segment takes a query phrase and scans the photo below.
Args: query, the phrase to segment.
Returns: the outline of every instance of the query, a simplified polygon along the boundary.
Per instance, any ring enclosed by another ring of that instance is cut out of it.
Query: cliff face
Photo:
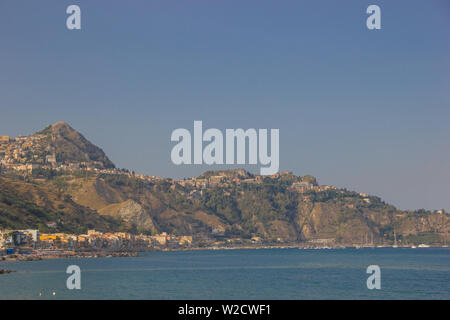
[[[149,215],[140,203],[130,199],[123,202],[118,203],[114,203],[103,208],[98,211],[102,215],[109,215],[120,219],[126,224],[129,229],[135,230],[140,233],[145,232],[156,233],[157,231],[150,214]]]

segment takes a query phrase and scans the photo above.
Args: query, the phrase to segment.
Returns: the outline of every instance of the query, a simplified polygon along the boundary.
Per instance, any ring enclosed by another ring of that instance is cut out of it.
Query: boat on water
[[[421,244],[417,247],[422,248],[427,248],[431,246],[425,244]]]
[[[414,245],[413,245],[409,248],[418,248]]]

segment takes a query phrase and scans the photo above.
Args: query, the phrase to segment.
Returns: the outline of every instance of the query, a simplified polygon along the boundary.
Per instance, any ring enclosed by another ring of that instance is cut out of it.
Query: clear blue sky
[[[193,166],[174,166],[170,160],[170,133],[177,128],[192,128],[194,120],[202,120],[205,128],[280,128],[280,170],[289,170],[299,175],[312,174],[322,183],[377,195],[402,209],[421,208],[450,209],[450,1],[373,1],[356,0],[336,1],[212,0],[110,1],[61,0],[47,1],[0,0],[0,133],[13,136],[32,133],[56,121],[65,120],[103,149],[115,164],[145,174],[179,178],[196,175],[209,168]],[[382,10],[382,30],[370,31],[365,27],[366,9],[369,4],[379,4]],[[66,30],[66,7],[76,3],[82,8],[82,31]],[[259,166],[247,168],[258,173]]]

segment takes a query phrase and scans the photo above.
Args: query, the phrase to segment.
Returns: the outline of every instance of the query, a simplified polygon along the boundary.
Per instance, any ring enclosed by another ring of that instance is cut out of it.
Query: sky
[[[401,209],[450,209],[450,2],[446,0],[347,1],[201,0],[142,0],[126,1],[42,0],[38,1],[0,0],[0,135],[29,135],[56,121],[65,121],[102,149],[117,166],[145,174],[176,178],[196,176],[208,169],[223,169],[223,166],[173,165],[169,155],[174,145],[170,140],[171,132],[179,127],[193,131],[193,120],[202,120],[204,128],[230,129],[239,128],[278,128],[280,132],[280,171],[291,171],[298,175],[312,174],[323,184],[329,184],[378,196]],[[79,5],[82,13],[81,30],[68,30],[66,8],[73,4]],[[373,3],[381,7],[381,30],[368,30],[366,8]],[[243,167],[258,174],[260,165]]]

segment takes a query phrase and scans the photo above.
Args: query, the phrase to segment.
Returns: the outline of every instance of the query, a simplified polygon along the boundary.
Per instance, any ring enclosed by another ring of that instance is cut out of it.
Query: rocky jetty
[[[14,272],[12,270],[4,269],[0,269],[0,274],[8,274]]]

